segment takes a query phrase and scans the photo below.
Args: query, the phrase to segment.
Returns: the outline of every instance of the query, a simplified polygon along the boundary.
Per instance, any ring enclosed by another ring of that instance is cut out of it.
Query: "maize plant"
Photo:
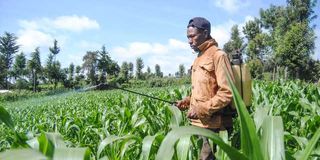
[[[313,159],[319,158],[319,138],[320,134],[319,125],[320,121],[319,116],[320,88],[310,84],[302,84],[302,82],[282,82],[255,82],[253,86],[253,104],[249,109],[245,107],[237,91],[233,89],[238,115],[235,119],[236,124],[233,135],[240,135],[239,139],[235,136],[230,137],[223,131],[220,135],[204,129],[190,126],[184,112],[180,112],[177,108],[169,104],[117,90],[81,92],[71,92],[58,95],[39,98],[34,98],[1,104],[0,111],[0,120],[4,123],[0,123],[0,159],[108,159],[112,160],[125,159],[197,159],[203,143],[197,135],[206,136],[217,146],[216,158],[221,159]],[[178,100],[186,96],[191,92],[189,86],[166,88],[148,88],[136,89],[136,91],[146,93],[155,97],[172,101]],[[231,142],[236,140],[240,146],[233,146]]]

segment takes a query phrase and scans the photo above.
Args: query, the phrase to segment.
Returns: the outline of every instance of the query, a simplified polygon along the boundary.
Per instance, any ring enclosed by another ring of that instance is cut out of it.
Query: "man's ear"
[[[206,39],[210,36],[208,30],[204,30],[203,33],[204,34]]]

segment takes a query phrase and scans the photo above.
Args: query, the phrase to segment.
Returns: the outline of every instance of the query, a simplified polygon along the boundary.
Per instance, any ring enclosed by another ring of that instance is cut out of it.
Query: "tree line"
[[[250,68],[252,76],[255,78],[262,79],[269,75],[274,80],[276,75],[283,75],[280,77],[287,79],[298,79],[315,82],[320,80],[320,62],[312,58],[315,48],[315,29],[316,25],[312,25],[312,22],[317,16],[314,9],[318,0],[287,0],[287,4],[284,6],[280,6],[270,5],[270,7],[266,9],[260,9],[260,15],[252,20],[248,21],[242,29],[243,37],[241,37],[238,25],[232,27],[230,40],[223,46],[224,50],[231,55],[236,51],[242,50],[242,53],[246,56],[246,60]]]
[[[231,38],[222,48],[229,54],[232,59],[233,54],[241,52],[250,68],[251,75],[257,79],[276,79],[280,77],[287,79],[299,79],[314,82],[319,81],[320,75],[320,61],[312,58],[315,48],[315,29],[316,25],[312,25],[312,21],[317,17],[314,10],[317,0],[287,0],[287,4],[283,6],[270,5],[268,9],[260,9],[260,15],[252,20],[248,21],[240,31],[238,25],[234,25],[231,30]],[[27,59],[25,53],[19,51],[19,45],[16,44],[17,37],[12,33],[5,32],[0,38],[0,88],[5,89],[15,88],[20,89],[31,89],[35,91],[39,90],[38,85],[41,84],[47,85],[54,89],[60,84],[67,88],[73,88],[89,84],[94,85],[100,83],[108,82],[128,83],[131,79],[141,80],[145,80],[156,77],[161,78],[164,76],[159,64],[154,65],[155,72],[151,73],[151,69],[148,65],[145,73],[143,72],[144,64],[141,57],[137,58],[135,64],[135,71],[133,62],[123,62],[119,66],[116,61],[111,59],[110,55],[104,45],[99,51],[87,51],[83,59],[83,64],[77,66],[72,63],[67,68],[62,68],[60,62],[56,59],[61,50],[56,39],[50,48],[45,64],[42,65],[40,59],[40,49],[37,47],[31,54],[30,59]],[[190,74],[181,63],[175,75],[168,74],[169,76],[178,77],[183,77]],[[242,31],[244,36],[240,36]]]
[[[143,80],[157,77],[162,79],[163,75],[159,64],[155,64],[155,73],[151,73],[151,68],[147,66],[147,72],[143,72],[144,64],[141,57],[136,58],[135,71],[133,62],[123,62],[120,67],[116,61],[112,60],[109,53],[104,45],[102,46],[101,50],[95,51],[87,51],[83,58],[83,64],[75,66],[72,62],[67,68],[62,68],[60,62],[56,59],[61,50],[56,39],[54,41],[52,47],[49,47],[49,53],[44,65],[41,62],[40,54],[41,55],[39,47],[35,48],[31,54],[30,59],[26,59],[26,55],[23,51],[19,53],[19,46],[16,41],[17,37],[12,33],[5,32],[3,36],[0,36],[0,89],[32,89],[34,92],[39,91],[39,84],[50,86],[49,89],[57,89],[58,84],[62,84],[65,88],[73,88],[80,87],[84,85],[94,85],[107,82],[128,83],[130,79]],[[179,67],[179,71],[174,75],[177,77],[182,77],[186,75],[184,66],[182,64]]]

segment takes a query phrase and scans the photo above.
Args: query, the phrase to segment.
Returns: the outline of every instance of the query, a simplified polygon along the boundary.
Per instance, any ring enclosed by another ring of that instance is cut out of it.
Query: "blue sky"
[[[101,49],[102,45],[105,45],[110,54],[111,58],[118,62],[119,66],[123,61],[134,62],[137,57],[142,57],[145,64],[145,70],[148,65],[153,72],[155,64],[159,64],[162,70],[165,74],[177,72],[179,64],[184,64],[187,68],[191,65],[194,57],[187,43],[186,35],[186,26],[189,19],[196,16],[201,16],[207,18],[212,23],[212,31],[211,35],[217,40],[221,48],[230,36],[230,28],[235,24],[242,26],[249,20],[259,16],[259,12],[260,8],[268,8],[271,4],[278,5],[285,5],[285,0],[278,1],[274,0],[265,1],[261,0],[204,0],[200,1],[190,0],[156,0],[152,1],[138,0],[133,1],[125,0],[109,1],[111,0],[93,0],[89,1],[79,0],[57,0],[53,1],[45,0],[41,1],[31,0],[0,0],[0,33],[2,36],[5,31],[13,33],[18,37],[18,42],[21,46],[20,50],[29,56],[36,47],[40,47],[42,63],[44,64],[49,52],[48,47],[53,45],[53,40],[57,38],[61,51],[57,57],[64,68],[71,63],[78,65],[82,64],[82,58],[87,51],[93,51]],[[316,42],[317,49],[313,57],[320,59],[320,49],[319,38]],[[315,12],[319,15],[320,6],[318,3]],[[316,30],[317,37],[320,37],[319,25]],[[312,23],[320,24],[319,18]]]

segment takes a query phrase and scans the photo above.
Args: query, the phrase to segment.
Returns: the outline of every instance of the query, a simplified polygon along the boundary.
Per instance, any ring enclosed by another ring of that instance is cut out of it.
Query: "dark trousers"
[[[215,158],[214,154],[216,151],[216,146],[214,143],[213,148],[214,149],[211,149],[208,138],[206,137],[202,137],[203,142],[201,152],[199,158],[199,160],[215,160]]]
[[[201,152],[199,158],[199,160],[214,160],[216,159],[214,155],[214,154],[216,151],[216,146],[217,145],[213,144],[213,148],[210,147],[209,141],[207,137],[203,137],[202,135],[203,142]],[[208,129],[216,133],[219,133],[220,129]],[[227,128],[226,130],[228,131],[228,135],[230,135],[232,132],[232,128]]]

